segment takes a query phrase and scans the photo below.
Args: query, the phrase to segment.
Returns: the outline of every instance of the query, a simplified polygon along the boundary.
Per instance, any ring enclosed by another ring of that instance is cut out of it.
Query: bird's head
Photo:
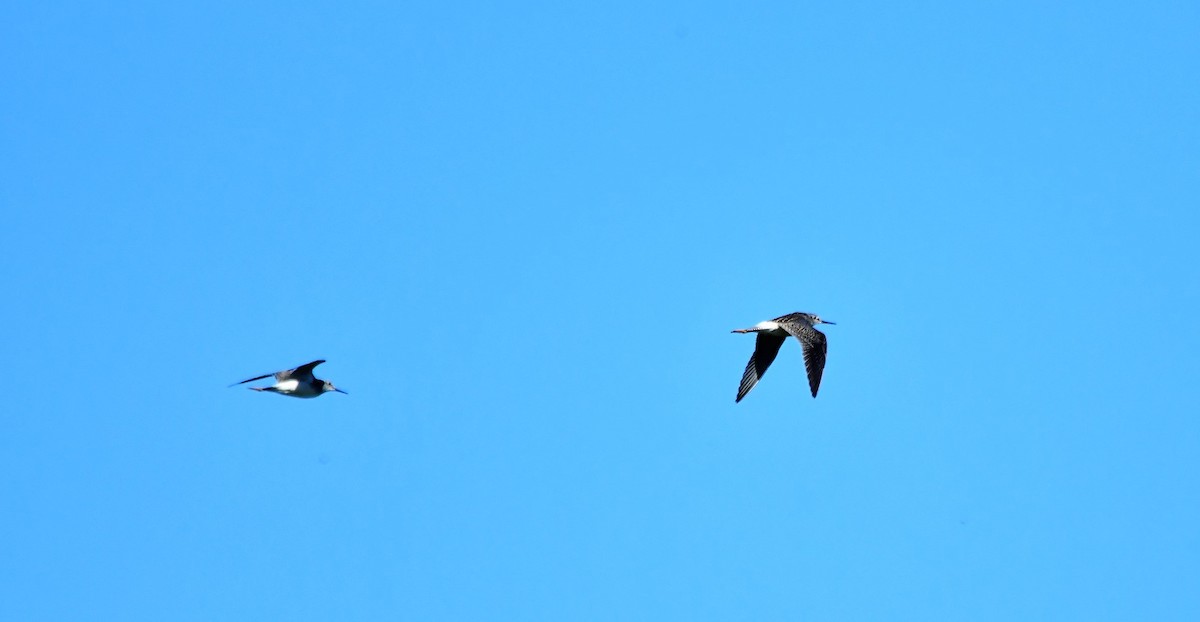
[[[323,381],[322,392],[330,392],[334,391],[342,393],[347,394],[346,392],[342,390],[335,387],[331,382],[327,381]]]
[[[836,323],[828,321],[821,319],[818,315],[814,314],[806,314],[814,325],[819,324],[827,324],[836,325]]]

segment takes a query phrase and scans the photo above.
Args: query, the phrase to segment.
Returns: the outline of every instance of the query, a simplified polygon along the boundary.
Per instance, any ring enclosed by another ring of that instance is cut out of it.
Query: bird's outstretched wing
[[[786,338],[762,332],[756,334],[756,348],[745,369],[739,388],[735,403],[741,401],[759,381],[776,357]]]
[[[325,362],[325,360],[316,360],[286,371],[277,373],[276,378],[281,381],[287,379],[294,379],[304,381],[313,379],[313,371],[315,367]]]
[[[782,322],[781,326],[790,334],[798,339],[802,345],[808,380],[812,395],[815,399],[821,380],[826,360],[827,345],[826,336],[814,328],[808,321]]]
[[[278,383],[288,379],[304,380],[311,380],[313,377],[313,368],[320,364],[325,362],[325,360],[318,360],[299,366],[296,368],[262,375],[254,377],[229,385],[230,387],[258,380],[269,378],[273,376]]]
[[[261,375],[228,385],[230,387],[235,386],[246,383],[271,377],[278,374],[265,374]]]

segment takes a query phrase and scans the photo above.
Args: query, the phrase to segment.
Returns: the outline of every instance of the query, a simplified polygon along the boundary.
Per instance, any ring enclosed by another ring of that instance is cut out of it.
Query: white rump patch
[[[288,380],[282,381],[276,384],[274,388],[282,392],[293,392],[299,386],[299,381],[294,379],[290,379]]]

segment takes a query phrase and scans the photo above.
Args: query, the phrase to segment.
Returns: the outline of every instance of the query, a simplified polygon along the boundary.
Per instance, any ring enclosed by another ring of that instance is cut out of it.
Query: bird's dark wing
[[[231,387],[249,382],[263,379],[268,378],[277,374],[266,374],[244,380],[227,386]]]
[[[275,375],[278,381],[290,379],[295,379],[301,381],[310,381],[314,378],[313,373],[313,369],[317,366],[325,362],[325,360],[316,360],[311,362],[286,371],[276,373]]]
[[[816,397],[823,373],[826,360],[827,345],[826,336],[806,321],[782,323],[781,325],[787,332],[797,338],[801,343],[812,397]]]
[[[756,348],[745,369],[739,388],[735,403],[741,401],[759,381],[776,357],[786,337],[776,336],[760,331],[756,336]]]

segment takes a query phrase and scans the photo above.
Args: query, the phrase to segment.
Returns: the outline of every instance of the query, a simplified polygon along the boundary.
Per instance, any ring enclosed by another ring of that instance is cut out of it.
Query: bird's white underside
[[[277,390],[281,392],[294,392],[299,385],[299,381],[294,379],[289,379],[277,383],[274,387]]]

